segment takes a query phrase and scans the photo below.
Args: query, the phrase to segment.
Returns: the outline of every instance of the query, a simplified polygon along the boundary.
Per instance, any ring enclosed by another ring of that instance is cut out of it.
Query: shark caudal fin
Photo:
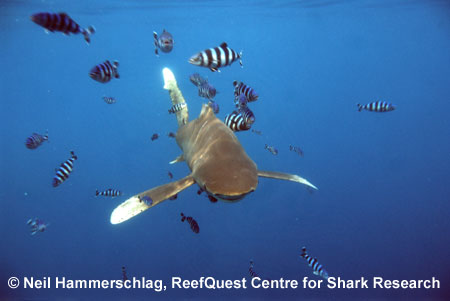
[[[195,183],[192,175],[188,175],[180,180],[162,185],[138,194],[130,198],[113,210],[110,220],[111,224],[118,224],[123,222],[162,202],[166,200]]]
[[[318,190],[318,188],[307,180],[297,175],[290,174],[277,172],[268,171],[264,171],[258,170],[258,176],[261,177],[272,178],[276,179],[287,180],[303,184],[310,187],[315,189]]]

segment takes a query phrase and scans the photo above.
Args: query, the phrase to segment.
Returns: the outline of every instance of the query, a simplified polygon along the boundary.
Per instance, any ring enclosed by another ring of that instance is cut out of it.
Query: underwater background
[[[450,298],[450,120],[450,2],[437,0],[285,1],[0,1],[0,119],[1,125],[0,172],[0,299],[76,299],[232,297],[241,298],[425,298]],[[239,80],[251,86],[261,97],[250,105],[257,119],[252,128],[262,132],[261,136],[250,131],[235,133],[247,152],[260,169],[300,174],[320,189],[311,193],[298,183],[260,178],[257,190],[236,203],[211,203],[205,195],[197,195],[197,185],[180,192],[176,201],[166,201],[122,224],[112,225],[109,220],[112,210],[128,198],[140,192],[185,176],[191,172],[185,163],[168,164],[182,152],[168,133],[177,131],[176,117],[167,113],[171,105],[167,90],[163,89],[162,68],[170,67],[189,106],[190,121],[199,115],[202,103],[206,103],[188,77],[196,71],[216,87],[221,120],[234,109],[232,81]],[[382,277],[386,279],[440,279],[441,289],[303,289],[302,278],[319,279],[299,253],[304,245],[332,276],[347,279]],[[125,265],[128,278],[162,279],[169,288],[164,293],[148,289],[9,289],[7,283],[9,277],[64,277],[71,279],[122,279],[121,267]],[[296,279],[301,283],[298,289],[171,289],[170,278],[176,276],[189,279],[211,276],[217,279],[249,279],[249,261],[254,260],[254,272],[266,279]],[[40,12],[65,12],[82,27],[94,24],[96,31],[88,47],[81,35],[45,34],[43,28],[31,22],[30,15]],[[217,73],[187,63],[191,55],[224,42],[237,51],[243,50],[243,68],[236,62]],[[88,77],[91,68],[107,59],[118,60],[120,77],[102,85]],[[70,157],[71,149],[79,156],[68,179],[55,189],[51,184],[56,168]],[[173,34],[174,50],[155,56],[152,32],[165,29]],[[357,110],[357,103],[364,104],[382,99],[397,106],[394,112],[379,113]],[[23,142],[34,132],[43,134],[48,130],[49,140],[33,151],[26,148]],[[34,216],[50,224],[45,232],[31,236],[26,221]],[[196,219],[201,231],[197,235],[180,219],[181,212]],[[95,197],[95,190],[120,189],[125,195],[115,198]],[[289,150],[289,144],[303,148],[304,158]],[[108,106],[101,97],[116,97],[117,103]],[[264,148],[267,143],[280,151],[275,156]],[[153,133],[160,133],[160,139],[150,141]]]

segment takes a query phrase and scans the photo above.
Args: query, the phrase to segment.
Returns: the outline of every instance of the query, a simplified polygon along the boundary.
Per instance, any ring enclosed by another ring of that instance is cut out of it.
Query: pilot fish
[[[112,197],[121,196],[122,194],[122,192],[118,190],[110,188],[104,191],[100,192],[97,189],[96,192],[96,196],[107,196]]]
[[[315,258],[314,258],[307,254],[307,252],[306,247],[303,247],[300,256],[303,258],[307,261],[310,267],[312,267],[313,271],[313,274],[323,277],[324,279],[328,279],[329,276],[326,270],[324,270],[321,264],[319,264],[318,260]]]
[[[155,47],[155,54],[159,57],[158,48],[163,52],[167,53],[172,51],[173,47],[173,38],[171,34],[163,29],[163,31],[159,37],[157,33],[153,32],[154,41]]]
[[[265,149],[266,149],[274,155],[277,155],[278,153],[278,151],[275,147],[267,145],[266,143],[265,145]]]
[[[118,71],[119,62],[114,60],[112,65],[109,60],[107,60],[103,63],[99,64],[92,68],[89,74],[91,78],[97,81],[102,83],[106,83],[108,82],[113,78],[120,78]]]
[[[78,159],[77,158],[77,157],[72,150],[71,153],[71,158],[70,158],[60,165],[59,169],[56,170],[56,174],[53,179],[52,183],[53,187],[57,187],[58,186],[67,179],[72,171],[73,167],[73,162]]]
[[[219,112],[219,105],[217,104],[218,103],[212,100],[211,99],[208,103],[208,107],[209,105],[212,109],[214,113],[214,114],[218,114]]]
[[[251,126],[255,121],[255,117],[253,112],[246,106],[242,107],[237,111],[243,116],[245,123]]]
[[[89,45],[90,41],[90,36],[95,32],[95,28],[92,26],[90,26],[86,29],[81,28],[78,24],[65,13],[50,13],[45,12],[33,14],[30,18],[33,22],[43,27],[47,30],[51,32],[57,31],[62,32],[67,35],[71,33],[76,34],[80,33],[83,34],[85,40]]]
[[[189,216],[185,216],[182,212],[181,214],[181,221],[184,222],[186,220],[189,224],[191,229],[194,233],[198,234],[200,229],[199,230],[198,222],[197,224],[196,220]]]
[[[168,110],[169,114],[174,114],[182,110],[187,107],[186,103],[184,101],[183,103],[179,103],[175,105],[174,105]]]
[[[377,101],[365,105],[357,104],[359,113],[363,109],[370,111],[377,112],[385,112],[392,111],[396,108],[395,105],[392,104],[384,101]]]
[[[245,131],[251,129],[251,125],[246,123],[245,118],[242,114],[236,111],[231,112],[233,113],[227,115],[225,118],[224,123],[234,132],[241,131]]]
[[[198,95],[201,97],[207,98],[207,99],[211,100],[215,97],[217,92],[214,86],[213,86],[207,82],[205,82],[198,86]]]
[[[198,73],[193,73],[195,74],[190,75],[190,81],[196,86],[198,86],[204,83],[205,82],[207,82],[207,80],[202,78]]]
[[[44,232],[49,224],[45,224],[42,220],[35,218],[27,220],[27,224],[31,227],[30,232],[31,230],[31,235],[34,235],[38,232]]]
[[[228,47],[227,43],[224,42],[217,47],[207,49],[198,53],[194,55],[189,59],[189,63],[197,66],[201,66],[209,68],[212,72],[220,71],[219,69],[220,67],[229,66],[235,61],[239,59],[240,66],[243,67],[242,60],[242,51],[239,53]]]
[[[290,145],[289,146],[290,151],[293,151],[299,155],[299,156],[303,157],[304,155],[304,154],[301,148],[296,146]]]
[[[245,95],[246,99],[247,97],[248,102],[252,102],[257,100],[259,96],[254,90],[254,89],[248,86],[241,82],[235,80],[234,82],[233,80],[233,86],[235,87],[234,92],[235,97],[237,97],[241,95]]]
[[[116,103],[116,99],[113,97],[105,97],[107,96],[103,97],[103,100],[106,101],[104,102],[108,104],[112,104]]]
[[[25,144],[28,149],[35,149],[41,145],[44,141],[48,141],[48,131],[45,135],[41,135],[37,133],[34,133],[26,139]]]

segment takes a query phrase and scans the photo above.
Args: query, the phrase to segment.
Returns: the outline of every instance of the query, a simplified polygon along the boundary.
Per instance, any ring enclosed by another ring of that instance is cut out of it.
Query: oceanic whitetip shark
[[[177,194],[195,183],[210,196],[231,202],[239,200],[255,190],[258,184],[258,177],[272,178],[292,181],[304,184],[315,189],[318,189],[307,180],[297,175],[268,171],[259,170],[254,162],[247,154],[235,135],[222,121],[217,118],[210,107],[204,104],[199,117],[189,123],[187,106],[173,74],[169,69],[165,68],[163,72],[165,82],[164,89],[168,90],[174,107],[180,108],[176,113],[179,128],[176,135],[176,141],[183,153],[171,163],[186,161],[191,171],[189,175],[177,181],[161,185],[133,196],[117,207],[112,213],[110,221],[113,224],[121,223],[162,202]]]

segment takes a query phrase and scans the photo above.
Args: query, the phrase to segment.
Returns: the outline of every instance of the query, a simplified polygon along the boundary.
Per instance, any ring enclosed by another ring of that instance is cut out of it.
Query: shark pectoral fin
[[[297,175],[282,173],[279,172],[265,171],[258,170],[258,176],[261,177],[272,178],[284,180],[287,180],[300,183],[308,186],[313,188],[317,190],[318,188],[311,183],[307,180]]]
[[[110,220],[111,224],[118,224],[123,222],[158,204],[185,189],[195,183],[194,178],[190,175],[186,177],[174,182],[169,183],[159,186],[138,194],[128,199],[117,207],[112,212]]]
[[[183,154],[182,154],[177,157],[177,158],[170,162],[170,164],[172,164],[184,161],[184,159]]]

